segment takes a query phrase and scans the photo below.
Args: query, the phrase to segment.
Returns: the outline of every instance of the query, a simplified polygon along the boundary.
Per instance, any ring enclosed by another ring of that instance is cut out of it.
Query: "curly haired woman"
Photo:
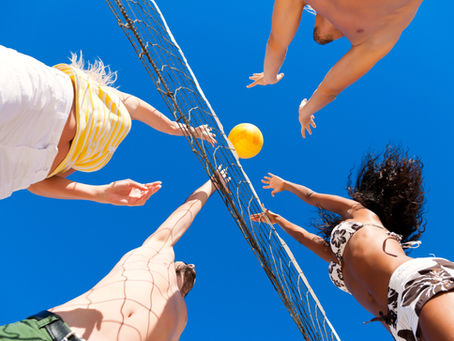
[[[136,97],[122,92],[112,87],[117,75],[107,70],[101,60],[85,68],[82,59],[73,54],[71,65],[63,64],[49,67],[31,57],[5,47],[0,46],[0,154],[0,199],[10,196],[12,192],[26,188],[36,194],[48,197],[67,199],[80,199],[119,205],[143,205],[161,186],[160,182],[141,184],[131,180],[116,181],[110,184],[96,186],[78,183],[65,178],[74,171],[92,172],[100,169],[106,165],[131,128],[131,120],[140,120],[155,129],[170,135],[183,135],[186,130],[193,130],[194,134],[212,144],[216,143],[215,136],[207,126],[192,128],[170,120],[152,106]]]
[[[321,237],[311,233],[268,210],[252,216],[255,221],[269,220],[278,224],[295,239],[329,263],[329,275],[334,284],[342,290],[352,294],[359,303],[376,317],[372,321],[381,321],[396,340],[454,341],[454,263],[442,258],[410,258],[404,250],[417,245],[423,229],[422,207],[424,203],[424,195],[422,185],[422,162],[417,158],[413,158],[398,148],[388,146],[382,158],[370,153],[364,159],[354,185],[348,184],[350,199],[334,195],[317,193],[304,186],[292,183],[270,173],[262,181],[266,188],[272,189],[271,195],[288,190],[307,203],[320,209],[320,222],[316,225],[320,230]]]

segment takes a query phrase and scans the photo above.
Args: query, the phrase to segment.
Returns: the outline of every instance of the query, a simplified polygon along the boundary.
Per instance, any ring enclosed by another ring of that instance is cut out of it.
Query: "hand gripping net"
[[[221,124],[206,98],[184,56],[168,27],[162,14],[154,0],[106,0],[121,27],[125,33],[177,122],[184,125],[185,135],[193,151],[197,156],[208,175],[217,177],[216,169],[221,165],[226,168],[231,179],[227,189],[221,187],[220,196],[234,218],[289,312],[306,340],[339,340],[338,336],[290,250],[270,223],[258,223],[250,220],[249,215],[262,212],[261,203],[254,189],[226,137]],[[218,143],[214,147],[197,139],[190,127],[195,127],[208,124],[216,135]]]

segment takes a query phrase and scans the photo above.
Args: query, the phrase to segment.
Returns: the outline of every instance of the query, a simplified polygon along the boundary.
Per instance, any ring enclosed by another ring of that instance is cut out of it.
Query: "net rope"
[[[297,325],[305,340],[340,340],[336,332],[326,316],[325,312],[290,250],[271,224],[253,222],[249,215],[262,212],[261,203],[224,132],[223,127],[200,87],[182,51],[175,40],[159,8],[154,0],[106,0],[119,25],[124,32],[176,121],[180,123],[192,150],[196,154],[208,176],[218,177],[217,169],[220,164],[227,169],[228,175],[231,179],[226,188],[220,187],[219,194],[259,261],[277,292]],[[193,128],[207,124],[212,128],[218,142],[213,146],[209,143],[196,138]]]

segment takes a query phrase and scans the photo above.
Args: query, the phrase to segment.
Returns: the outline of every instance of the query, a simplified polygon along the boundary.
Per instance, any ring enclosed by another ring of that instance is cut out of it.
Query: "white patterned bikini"
[[[388,325],[391,333],[396,341],[419,341],[420,337],[418,329],[419,325],[419,315],[424,305],[437,294],[454,290],[454,263],[442,258],[415,258],[401,264],[393,273],[390,278],[388,288],[388,310],[386,314],[380,313],[380,316],[370,321],[382,321]],[[365,226],[370,225],[386,230],[386,234],[400,242],[403,236],[389,231],[384,227],[379,225],[365,224],[349,221],[344,221],[337,225],[331,233],[330,246],[339,263],[330,262],[329,269],[329,274],[332,281],[339,289],[349,293],[344,281],[342,270],[342,258],[346,245],[352,236],[360,229]],[[401,242],[402,248],[413,248],[419,246],[420,241]]]

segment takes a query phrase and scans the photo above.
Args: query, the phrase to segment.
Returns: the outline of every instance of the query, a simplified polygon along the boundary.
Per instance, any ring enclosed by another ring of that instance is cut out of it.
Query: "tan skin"
[[[406,255],[399,242],[387,235],[385,230],[372,225],[383,226],[377,215],[364,207],[356,201],[335,195],[317,193],[303,186],[290,182],[270,173],[262,180],[265,189],[272,189],[271,196],[283,191],[290,191],[308,204],[339,214],[346,221],[353,221],[365,224],[372,224],[362,228],[355,233],[346,245],[343,257],[343,273],[346,286],[357,301],[374,316],[380,316],[380,312],[386,315],[387,311],[387,293],[389,280],[395,269],[400,265],[411,259]],[[421,331],[422,340],[429,341],[454,341],[454,335],[454,303],[454,292],[447,292],[439,295],[427,302],[422,309],[419,326]],[[261,214],[256,214],[251,217],[254,221],[266,221],[265,215],[273,224],[277,224],[299,242],[326,261],[338,262],[329,245],[324,239],[288,221],[279,215],[268,210]]]
[[[106,185],[98,185],[96,186],[75,182],[65,178],[75,171],[71,170],[65,173],[56,175],[29,186],[28,190],[35,194],[52,198],[89,200],[104,203],[108,203],[118,205],[139,206],[144,205],[149,198],[161,188],[161,181],[143,184],[134,181],[129,179],[116,181]],[[170,120],[156,109],[149,104],[134,96],[124,93],[113,88],[109,88],[121,99],[131,116],[131,119],[141,121],[153,128],[167,134],[181,136],[184,132],[184,128],[175,122]],[[58,151],[49,173],[50,175],[66,157],[70,149],[72,141],[76,135],[77,126],[74,100],[72,107],[58,144]],[[213,145],[216,141],[215,136],[207,125],[203,125],[196,128],[190,128],[196,136],[207,141]]]
[[[299,109],[299,118],[303,139],[306,135],[306,131],[311,134],[311,127],[315,129],[314,114],[332,101],[346,88],[355,82],[364,75],[381,59],[390,51],[399,39],[402,32],[412,20],[423,0],[386,0],[382,1],[372,0],[275,0],[272,21],[272,27],[266,50],[263,73],[254,73],[250,78],[253,82],[248,87],[278,83],[284,76],[279,70],[283,64],[287,50],[297,30],[301,20],[303,10],[306,5],[312,6],[317,12],[314,29],[314,39],[322,45],[345,36],[352,44],[351,49],[332,67],[309,100],[304,99],[301,103]],[[305,55],[304,60],[309,60]]]
[[[183,205],[177,208],[155,232],[139,247],[125,254],[106,277],[88,291],[75,299],[49,310],[61,316],[73,331],[88,341],[103,341],[107,340],[126,341],[178,341],[187,323],[187,308],[184,299],[194,283],[194,277],[186,276],[186,271],[195,274],[195,265],[175,261],[174,246],[188,229],[196,216],[216,189],[212,181],[208,181],[189,196]],[[226,182],[226,171],[220,171],[221,181]]]

